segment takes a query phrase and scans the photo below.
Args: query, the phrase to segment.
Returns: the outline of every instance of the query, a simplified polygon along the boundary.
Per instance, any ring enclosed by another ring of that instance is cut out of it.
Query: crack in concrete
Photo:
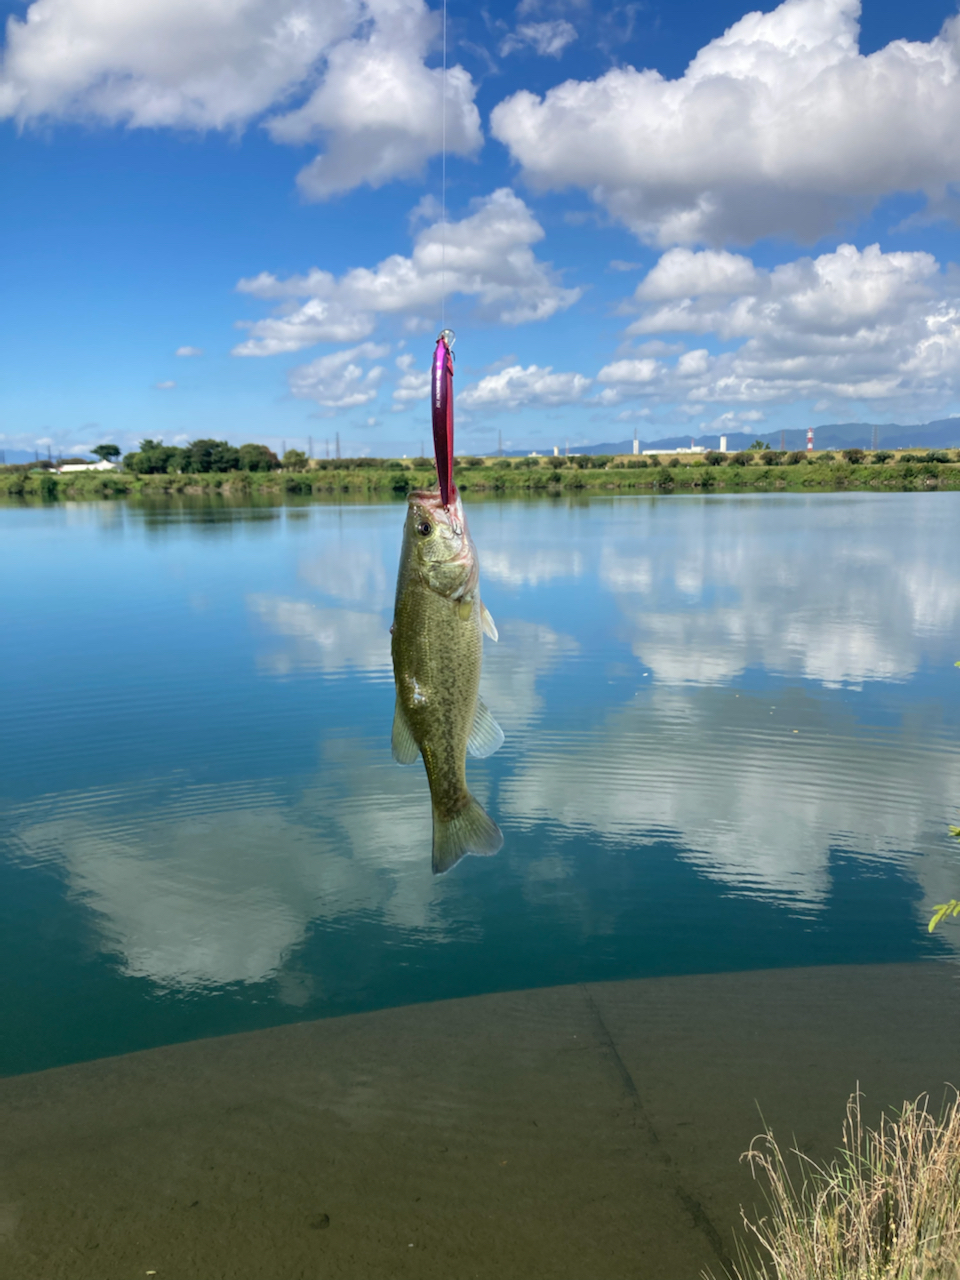
[[[720,1233],[697,1197],[691,1194],[681,1182],[675,1163],[663,1144],[658,1133],[645,1109],[634,1080],[618,1049],[597,1005],[585,983],[580,986],[594,1023],[596,1034],[602,1049],[616,1071],[638,1118],[670,1179],[673,1190],[689,1215],[694,1225],[706,1238],[721,1265],[728,1274],[733,1275],[733,1263],[724,1245]]]

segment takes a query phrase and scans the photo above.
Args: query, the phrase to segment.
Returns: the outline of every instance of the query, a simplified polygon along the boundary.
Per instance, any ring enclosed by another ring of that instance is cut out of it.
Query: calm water
[[[497,756],[467,765],[472,787],[505,831],[505,849],[494,859],[469,858],[442,879],[431,876],[429,797],[422,768],[398,769],[388,751],[393,699],[388,637],[402,505],[144,509],[116,504],[0,509],[0,668],[3,684],[0,863],[0,1073],[15,1073],[179,1040],[368,1008],[580,980],[848,962],[907,961],[953,953],[960,924],[925,932],[932,905],[960,893],[960,849],[946,834],[960,803],[960,560],[960,494],[597,499],[579,505],[474,503],[469,512],[500,645],[487,644],[483,695],[508,736]]]

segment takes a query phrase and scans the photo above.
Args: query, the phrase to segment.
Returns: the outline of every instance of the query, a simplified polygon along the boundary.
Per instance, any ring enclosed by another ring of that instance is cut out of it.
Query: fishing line
[[[445,259],[446,237],[446,111],[447,107],[446,96],[447,61],[447,0],[443,0],[442,33],[442,101],[441,105],[442,137],[441,188],[441,330],[445,329]]]

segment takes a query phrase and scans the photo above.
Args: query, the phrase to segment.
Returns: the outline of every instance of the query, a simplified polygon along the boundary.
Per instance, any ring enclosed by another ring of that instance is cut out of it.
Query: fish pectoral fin
[[[493,754],[504,743],[504,733],[481,698],[478,697],[474,720],[467,744],[467,751],[472,757],[483,758]]]
[[[490,613],[481,601],[481,613],[482,629],[485,634],[494,641],[498,641],[498,631],[495,623]]]
[[[398,698],[395,707],[391,743],[393,759],[401,765],[409,765],[415,763],[419,754],[419,749],[400,702]]]

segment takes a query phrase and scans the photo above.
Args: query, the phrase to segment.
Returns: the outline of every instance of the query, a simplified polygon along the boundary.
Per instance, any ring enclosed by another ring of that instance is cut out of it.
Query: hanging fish
[[[486,757],[498,749],[505,737],[479,695],[483,632],[496,641],[497,630],[479,595],[479,564],[452,475],[452,367],[449,330],[438,340],[433,379],[444,383],[439,395],[435,384],[433,400],[437,456],[440,490],[410,493],[400,559],[392,636],[392,652],[396,686],[396,703],[392,737],[393,756],[400,764],[412,764],[422,754],[433,805],[433,872],[444,873],[466,854],[493,855],[503,846],[501,831],[466,787],[465,756]]]

